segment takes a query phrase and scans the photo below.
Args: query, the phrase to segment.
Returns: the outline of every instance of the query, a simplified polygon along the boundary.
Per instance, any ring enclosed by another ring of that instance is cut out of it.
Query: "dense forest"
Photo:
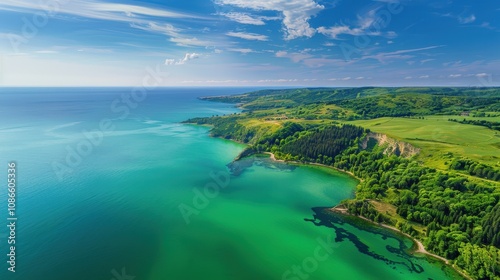
[[[500,103],[500,98],[471,98],[466,96],[431,95],[411,94],[389,94],[371,97],[342,100],[334,103],[342,107],[351,109],[364,118],[393,117],[416,116],[435,114],[454,115],[459,114],[464,111],[473,110],[491,110]]]
[[[376,118],[382,116],[425,116],[438,113],[459,114],[464,110],[474,110],[478,112],[499,112],[500,93],[499,89],[483,89],[427,88],[401,88],[322,89],[278,90],[261,91],[239,96],[209,98],[218,101],[244,103],[245,112],[235,115],[191,119],[186,122],[213,126],[210,133],[215,136],[247,143],[249,147],[244,156],[257,152],[273,152],[278,159],[290,161],[319,163],[351,172],[360,179],[355,198],[343,202],[350,213],[363,216],[373,221],[392,225],[422,241],[427,250],[448,259],[474,279],[500,279],[500,185],[494,181],[500,181],[500,171],[495,167],[462,157],[452,158],[446,170],[439,170],[423,165],[413,158],[406,158],[386,153],[385,146],[373,145],[361,145],[370,130],[348,124],[340,124],[326,117],[319,121],[307,121],[306,114],[301,115],[300,111],[312,111],[326,104],[334,104],[337,111],[348,110],[355,112],[357,118]],[[278,120],[268,116],[286,108],[300,118]],[[395,207],[394,213],[378,208],[377,204]],[[271,107],[282,108],[277,111],[265,111]]]
[[[470,266],[481,266],[485,273],[476,275],[478,279],[492,279],[498,276],[500,266],[498,262],[498,228],[493,228],[495,222],[498,227],[499,214],[492,209],[499,209],[500,189],[496,186],[485,183],[470,181],[460,174],[446,173],[422,166],[414,161],[394,156],[386,156],[379,152],[375,152],[347,150],[345,153],[336,157],[334,166],[347,170],[364,179],[359,185],[356,194],[356,200],[347,202],[351,212],[362,215],[374,221],[383,222],[394,225],[403,231],[422,240],[428,250],[451,260],[457,260],[457,264],[473,275]],[[383,213],[378,213],[367,203],[361,203],[368,200],[380,200],[389,202],[397,207],[397,214],[409,222],[396,221]],[[473,262],[467,265],[459,262],[462,250],[469,245],[474,245],[475,261],[482,260],[482,264]],[[424,231],[418,231],[408,222],[424,226]]]
[[[500,181],[500,170],[494,168],[490,166],[473,161],[469,159],[460,158],[458,159],[454,159],[450,165],[450,168],[454,170],[462,170],[467,172],[468,174],[482,178],[496,181]]]
[[[322,127],[317,127],[313,129],[306,130],[297,124],[289,122],[285,124],[283,129],[259,141],[256,147],[258,151],[270,151],[287,160],[292,160],[304,162],[318,162],[328,164],[333,163],[333,159],[345,149],[353,144],[355,139],[363,135],[364,129],[350,125]]]
[[[477,110],[488,111],[500,111],[500,88],[384,88],[367,87],[363,88],[339,88],[335,89],[329,88],[266,90],[258,91],[241,95],[204,98],[204,100],[233,103],[241,103],[246,110],[259,110],[275,108],[290,108],[310,104],[335,104],[347,109],[354,110],[357,115],[351,119],[363,119],[390,116],[419,116],[433,114],[443,114],[458,115],[465,111]]]

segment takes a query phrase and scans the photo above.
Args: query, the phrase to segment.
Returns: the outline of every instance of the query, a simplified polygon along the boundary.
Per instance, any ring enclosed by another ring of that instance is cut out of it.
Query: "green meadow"
[[[429,166],[441,169],[447,169],[447,165],[452,157],[462,156],[470,158],[489,165],[500,166],[500,133],[485,127],[467,124],[463,124],[447,121],[451,118],[456,119],[462,119],[465,117],[453,116],[444,116],[433,115],[429,116],[425,116],[424,119],[386,117],[368,120],[361,120],[346,122],[364,127],[379,133],[386,134],[391,137],[411,144],[422,149],[417,158]],[[493,121],[499,117],[485,118]]]

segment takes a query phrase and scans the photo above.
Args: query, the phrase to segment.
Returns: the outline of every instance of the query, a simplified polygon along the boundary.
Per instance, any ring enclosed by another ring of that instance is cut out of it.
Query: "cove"
[[[7,268],[0,270],[0,279],[34,280],[39,279],[67,280],[124,279],[128,276],[138,280],[200,279],[217,280],[254,279],[460,279],[441,263],[425,257],[412,256],[406,252],[412,245],[411,240],[381,228],[364,226],[359,221],[330,216],[321,211],[353,196],[357,181],[345,174],[323,167],[289,165],[258,157],[230,163],[245,148],[241,144],[209,137],[209,128],[179,124],[187,118],[239,112],[232,105],[197,100],[199,96],[243,93],[249,89],[160,89],[150,92],[147,98],[135,108],[127,119],[114,121],[115,129],[60,181],[50,163],[63,160],[67,154],[66,146],[75,147],[85,136],[81,131],[94,131],[103,118],[117,118],[110,108],[112,101],[131,90],[126,88],[28,88],[10,90],[0,96],[1,103],[0,117],[6,120],[0,127],[0,153],[5,160],[17,161],[19,177],[17,195],[19,199],[15,274],[8,274]],[[214,183],[213,174],[227,174],[228,182],[218,193],[207,198],[208,203],[186,222],[178,208],[183,204],[193,206],[194,190],[204,191],[205,186]],[[7,201],[6,192],[0,192],[0,201]],[[0,177],[5,179],[7,168],[1,168]],[[0,232],[0,237],[7,235],[5,226]]]

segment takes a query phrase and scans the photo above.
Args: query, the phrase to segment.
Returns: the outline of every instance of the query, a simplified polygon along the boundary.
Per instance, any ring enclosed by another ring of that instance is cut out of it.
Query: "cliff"
[[[419,153],[420,149],[415,147],[408,143],[404,142],[391,138],[384,134],[370,132],[360,144],[361,149],[367,149],[370,145],[370,141],[375,141],[378,146],[385,148],[384,153],[389,155],[393,154],[398,156],[407,157],[411,157]]]

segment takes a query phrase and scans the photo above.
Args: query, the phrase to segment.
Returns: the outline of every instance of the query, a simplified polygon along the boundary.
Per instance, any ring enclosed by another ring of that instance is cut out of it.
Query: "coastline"
[[[411,240],[417,248],[410,252],[413,254],[421,254],[429,256],[443,262],[445,264],[450,267],[459,274],[466,279],[471,280],[473,279],[460,269],[453,264],[447,259],[438,255],[432,253],[426,250],[425,247],[421,241],[408,234],[403,232],[395,227],[382,223],[377,223],[372,221],[365,217],[348,213],[346,208],[342,208],[341,209],[342,205],[338,205],[328,209],[330,211],[335,212],[343,215],[355,217],[361,219],[374,225],[382,227],[393,231],[399,234],[403,235],[407,237]],[[317,163],[305,163],[297,162],[293,161],[287,162],[283,160],[278,160],[273,153],[269,152],[264,152],[264,154],[270,155],[270,159],[278,162],[299,164],[304,165],[313,165],[320,166],[333,169],[340,172],[345,173],[360,181],[364,180],[354,175],[352,172],[340,169],[335,167]]]
[[[366,217],[355,215],[348,213],[346,208],[341,208],[342,205],[337,205],[337,206],[330,208],[329,211],[339,213],[343,215],[354,216],[376,225],[395,231],[410,238],[417,246],[417,249],[412,252],[415,253],[420,253],[428,255],[440,260],[444,262],[448,265],[450,265],[450,260],[435,254],[428,252],[422,242],[418,240],[410,235],[392,226],[385,224],[381,223],[377,223],[366,218]],[[317,163],[307,163],[304,165],[315,165],[330,168],[340,172],[348,174],[353,177],[360,181],[364,181],[362,179],[354,175],[352,172],[340,169],[335,167]],[[273,153],[269,152],[265,152],[265,154],[269,154],[271,159],[275,161],[286,163],[286,161],[282,160],[278,160]],[[299,162],[290,162],[297,164],[304,164]]]
[[[346,208],[342,208],[343,205],[338,205],[328,209],[329,211],[348,216],[356,217],[363,220],[375,225],[389,229],[405,236],[411,239],[417,247],[412,253],[419,253],[428,255],[440,260],[449,265],[450,265],[450,260],[440,256],[427,251],[424,246],[422,242],[412,236],[408,234],[403,232],[395,227],[382,223],[378,223],[371,220],[365,217],[348,213]]]
[[[333,166],[326,165],[318,163],[306,162],[306,163],[294,161],[288,161],[276,159],[275,155],[273,153],[269,152],[265,152],[262,154],[266,154],[270,155],[270,159],[274,160],[275,161],[285,163],[289,163],[303,165],[312,165],[319,166],[332,169],[337,171],[343,173],[347,174],[359,181],[361,182],[364,181],[363,179],[358,177],[353,173],[349,171],[337,168]]]
[[[409,238],[414,244],[417,248],[411,251],[412,254],[421,254],[429,256],[443,262],[450,267],[456,272],[466,279],[471,280],[473,279],[463,271],[450,262],[452,261],[445,258],[427,251],[425,247],[421,241],[410,235],[392,226],[382,223],[378,223],[368,219],[365,217],[348,213],[346,208],[342,208],[342,205],[338,205],[327,210],[333,212],[343,215],[358,218],[371,224],[391,230],[397,233],[405,236]]]
[[[340,214],[359,218],[374,225],[382,227],[393,231],[397,233],[405,236],[409,238],[417,247],[412,253],[422,254],[429,256],[442,262],[451,268],[463,277],[468,280],[472,280],[472,278],[453,264],[447,259],[438,255],[428,252],[422,242],[408,234],[404,233],[400,230],[392,226],[381,223],[377,223],[366,218],[365,217],[349,214],[345,208],[341,209],[337,207],[341,206],[339,205],[329,208],[329,211],[335,212]],[[301,165],[314,165],[332,169],[338,172],[344,173],[348,175],[361,182],[364,181],[363,179],[358,177],[349,171],[340,169],[335,167],[317,163],[306,163],[294,161],[288,161],[277,159],[273,152],[264,152],[260,154],[268,154],[270,157],[270,159],[277,162]],[[227,140],[250,147],[249,145],[233,139],[227,139],[219,137],[214,137]],[[239,161],[239,155],[234,159]],[[204,125],[210,127],[213,125]],[[195,124],[191,123],[193,125],[199,125]]]

